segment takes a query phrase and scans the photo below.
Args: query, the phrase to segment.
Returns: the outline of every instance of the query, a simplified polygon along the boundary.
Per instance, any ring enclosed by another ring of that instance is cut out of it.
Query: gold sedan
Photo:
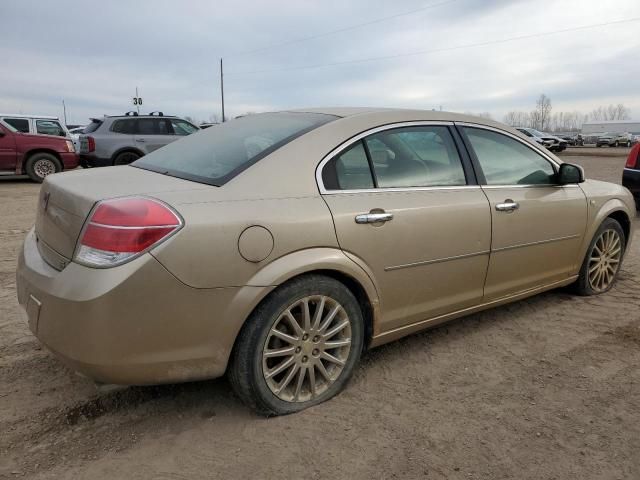
[[[634,201],[624,187],[585,179],[580,167],[563,162],[510,127],[487,120],[442,112],[346,108],[269,113],[247,116],[207,129],[156,151],[127,166],[70,172],[48,176],[41,189],[36,225],[26,238],[17,270],[18,298],[26,310],[31,331],[72,368],[101,383],[150,384],[213,378],[227,373],[238,396],[259,413],[273,415],[295,412],[331,398],[345,386],[364,350],[445,321],[571,283],[580,295],[602,294],[612,287],[631,238]]]

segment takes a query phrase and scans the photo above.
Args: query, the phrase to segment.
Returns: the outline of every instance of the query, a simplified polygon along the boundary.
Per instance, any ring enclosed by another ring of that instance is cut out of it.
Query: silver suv
[[[133,111],[121,116],[106,116],[101,119],[93,119],[80,137],[80,164],[85,167],[95,167],[115,165],[126,165],[151,152],[187,135],[196,132],[199,128],[186,120],[173,116],[166,116],[161,112],[153,112],[147,115],[139,115]]]

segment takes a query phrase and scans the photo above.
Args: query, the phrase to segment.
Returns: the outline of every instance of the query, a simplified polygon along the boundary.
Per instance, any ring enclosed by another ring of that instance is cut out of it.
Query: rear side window
[[[555,180],[555,171],[551,163],[541,155],[519,141],[503,134],[488,130],[469,127],[465,127],[464,130],[475,153],[488,185],[540,185],[553,184]]]
[[[466,179],[461,161],[453,139],[447,127],[441,126],[419,126],[388,130],[366,137],[365,141],[370,153],[375,175],[379,188],[421,187],[439,186],[457,186],[466,184]]]
[[[322,173],[324,187],[329,190],[341,190],[370,189],[374,188],[374,181],[365,149],[362,141],[359,141],[344,152],[330,160],[325,166]]]
[[[49,120],[36,120],[36,130],[38,134],[42,134],[60,136],[66,136],[66,132],[57,121]]]
[[[418,126],[397,128],[383,131],[369,136],[351,146],[348,150],[329,161],[322,171],[323,185],[328,190],[345,190],[377,188],[400,188],[467,185],[463,166],[454,141],[447,127],[441,126]]]
[[[4,122],[5,122],[12,127],[17,131],[23,133],[29,133],[29,119],[13,118],[3,118]]]
[[[131,119],[122,119],[120,120],[116,120],[111,127],[111,131],[115,133],[128,134],[135,134],[135,120]]]
[[[132,164],[133,166],[197,182],[220,186],[227,182],[253,164],[300,136],[339,117],[331,115],[299,112],[279,112],[250,115],[229,121],[210,129],[204,130],[179,141],[174,142],[143,157]]]
[[[142,118],[137,120],[137,135],[167,135],[171,134],[170,125],[169,120],[165,119],[146,118]]]

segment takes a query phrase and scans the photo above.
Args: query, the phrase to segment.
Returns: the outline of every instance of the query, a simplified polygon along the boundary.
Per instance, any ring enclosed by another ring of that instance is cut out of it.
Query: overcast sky
[[[137,85],[144,102],[143,111],[157,110],[203,120],[220,113],[219,58],[224,56],[226,115],[309,106],[387,106],[491,113],[496,120],[512,109],[530,110],[541,92],[551,97],[554,111],[580,110],[586,113],[599,105],[622,102],[631,109],[632,117],[640,120],[640,20],[631,22],[465,48],[451,48],[640,17],[640,0],[368,0],[208,1],[184,0],[40,1],[23,0],[2,3],[0,18],[2,66],[0,70],[0,112],[62,115],[62,98],[67,102],[68,123],[86,123],[88,118],[132,110],[132,98]],[[386,56],[393,58],[371,61],[341,63]]]

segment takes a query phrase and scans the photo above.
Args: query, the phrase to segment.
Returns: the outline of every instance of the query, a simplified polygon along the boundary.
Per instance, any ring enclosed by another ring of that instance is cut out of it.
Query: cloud
[[[490,112],[497,118],[512,109],[531,109],[537,96],[543,92],[551,97],[555,110],[589,110],[601,104],[623,102],[640,118],[639,63],[640,41],[636,22],[482,46],[453,49],[462,46],[640,16],[637,0],[620,0],[616,2],[532,0],[447,0],[389,2],[380,0],[272,1],[235,2],[183,1],[104,2],[99,0],[43,2],[24,0],[3,5],[0,28],[3,32],[0,110],[62,115],[61,100],[65,98],[71,123],[86,122],[88,118],[132,110],[131,99],[138,85],[147,109],[204,119],[220,112],[219,57],[225,57],[225,91],[227,114],[308,106],[337,105],[366,105]],[[431,53],[309,69],[292,68],[424,51]],[[302,41],[295,40],[369,21],[365,26]],[[277,48],[263,48],[288,42]]]

